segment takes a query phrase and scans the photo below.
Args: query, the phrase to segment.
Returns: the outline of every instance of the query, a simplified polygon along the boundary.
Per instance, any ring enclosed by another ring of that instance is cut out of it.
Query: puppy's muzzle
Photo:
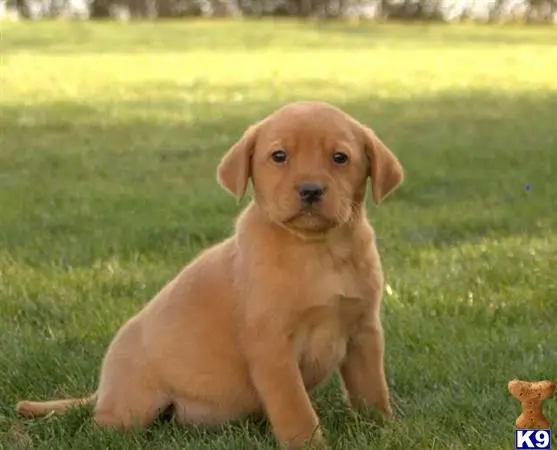
[[[298,193],[301,200],[304,205],[312,205],[319,202],[322,199],[325,189],[323,185],[316,183],[311,183],[301,183],[298,187]]]

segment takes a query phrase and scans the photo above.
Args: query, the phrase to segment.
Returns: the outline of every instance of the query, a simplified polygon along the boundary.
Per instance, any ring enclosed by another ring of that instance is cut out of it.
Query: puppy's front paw
[[[376,400],[368,403],[366,410],[374,410],[380,414],[380,420],[388,422],[394,420],[394,415],[392,407],[390,401],[388,393],[384,392],[377,396]]]
[[[394,416],[393,409],[389,400],[385,399],[377,404],[376,408],[380,412],[383,417],[383,420],[389,421],[394,420]]]
[[[394,421],[394,414],[392,408],[389,403],[385,404],[365,407],[358,408],[355,412],[359,415],[367,420],[380,424],[384,424],[389,423]]]
[[[379,408],[379,412],[380,411],[382,415],[384,420],[389,421],[393,421],[394,419],[394,414],[391,406],[388,402],[386,404],[380,407]]]
[[[304,449],[319,450],[329,450],[329,447],[326,441],[320,428],[316,428],[310,432],[301,434],[292,439],[285,442],[282,448],[286,450],[300,450]]]

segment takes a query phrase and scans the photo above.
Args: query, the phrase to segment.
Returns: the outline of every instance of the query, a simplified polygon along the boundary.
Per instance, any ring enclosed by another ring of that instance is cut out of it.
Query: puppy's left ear
[[[364,134],[364,139],[366,150],[366,154],[369,160],[369,172],[371,179],[372,193],[375,204],[380,204],[383,199],[391,193],[403,182],[404,176],[404,171],[398,159],[393,153],[376,135],[371,129],[363,125],[360,125]]]
[[[217,169],[217,179],[220,185],[233,195],[239,200],[242,198],[245,193],[250,175],[250,163],[257,137],[258,125],[253,125],[245,131],[243,135],[227,152],[222,159]]]

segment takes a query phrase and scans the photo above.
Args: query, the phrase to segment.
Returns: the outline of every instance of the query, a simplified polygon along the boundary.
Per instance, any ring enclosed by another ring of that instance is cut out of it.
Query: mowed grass
[[[496,28],[465,26],[305,24],[290,22],[183,22],[150,24],[113,24],[57,23],[1,24],[0,214],[0,448],[81,449],[267,449],[276,446],[265,421],[245,420],[212,432],[160,422],[145,432],[123,433],[95,430],[87,410],[30,422],[16,417],[13,407],[20,398],[46,399],[87,394],[95,389],[101,358],[115,331],[203,248],[227,236],[241,207],[215,182],[215,167],[220,157],[249,124],[289,101],[306,98],[331,101],[373,127],[400,158],[408,174],[405,184],[378,209],[369,202],[369,215],[377,232],[388,284],[383,312],[386,335],[386,367],[398,421],[385,427],[347,413],[335,382],[312,395],[333,449],[514,449],[513,427],[520,406],[506,391],[506,382],[515,377],[532,380],[557,377],[557,77],[557,31],[553,28]],[[557,405],[553,398],[545,404],[548,417],[557,424]]]

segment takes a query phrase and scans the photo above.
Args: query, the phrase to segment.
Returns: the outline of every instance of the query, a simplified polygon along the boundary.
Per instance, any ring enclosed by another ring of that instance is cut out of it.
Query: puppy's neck
[[[256,229],[267,234],[274,235],[283,239],[309,243],[313,242],[317,243],[321,242],[334,241],[338,242],[353,235],[367,223],[364,206],[360,205],[354,209],[351,220],[336,227],[320,232],[297,230],[287,227],[270,219],[258,205],[252,201],[240,216],[237,223],[237,232],[241,232],[240,228],[243,222],[258,223],[257,227],[249,229]]]

